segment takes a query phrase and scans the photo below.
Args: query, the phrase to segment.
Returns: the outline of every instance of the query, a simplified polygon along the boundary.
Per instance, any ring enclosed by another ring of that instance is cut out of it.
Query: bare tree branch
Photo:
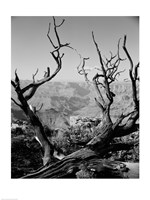
[[[49,23],[48,31],[47,36],[50,42],[54,49],[58,48],[56,47],[58,46],[55,46],[50,36],[50,31],[51,23]]]
[[[11,79],[11,83],[14,88],[16,88],[16,85],[14,81],[12,80]]]
[[[12,98],[10,99],[18,106],[22,108],[22,105],[18,103]]]
[[[21,89],[20,86],[20,82],[16,69],[15,72],[15,81],[11,81],[12,86],[14,87],[16,92],[18,96],[18,100],[20,101],[21,105],[19,104],[12,98],[12,100],[16,105],[20,106],[25,113],[29,118],[31,123],[34,127],[35,132],[35,136],[42,147],[44,151],[43,164],[44,165],[48,164],[51,160],[54,155],[53,156],[54,150],[54,146],[50,143],[45,134],[44,128],[40,120],[36,114],[36,107],[35,109],[31,106],[29,105],[27,101],[32,98],[36,91],[38,87],[54,78],[60,70],[62,66],[62,58],[64,55],[64,53],[60,55],[60,49],[63,47],[69,47],[69,43],[63,44],[61,44],[58,33],[57,32],[57,28],[61,26],[64,22],[64,19],[61,24],[57,25],[56,24],[55,19],[53,16],[54,28],[54,32],[57,40],[58,46],[55,46],[54,43],[51,38],[50,33],[50,23],[49,26],[47,35],[51,44],[54,49],[51,53],[51,54],[54,59],[56,63],[56,69],[53,74],[50,74],[50,69],[51,68],[47,67],[47,71],[44,75],[44,77],[40,80],[35,81],[35,77],[38,72],[38,69],[32,77],[33,78],[33,82]],[[43,105],[40,106],[39,110],[41,109]],[[25,92],[29,92],[26,95]]]
[[[19,78],[17,74],[17,68],[15,71],[15,83],[19,86],[20,86],[20,82]]]
[[[63,19],[61,23],[58,25],[56,25],[56,27],[60,27],[65,21],[65,19]]]
[[[138,73],[139,63],[135,66],[134,81],[135,80],[139,81]]]
[[[98,108],[99,106],[103,113],[105,110],[105,109],[101,103],[96,99],[98,98],[95,98],[96,104],[97,102]]]
[[[31,89],[29,93],[25,96],[26,100],[29,100],[35,93],[38,87],[54,78],[56,74],[60,71],[62,63],[61,59],[65,55],[63,54],[60,56],[59,50],[61,47],[68,46],[68,44],[61,45],[60,42],[59,36],[57,32],[57,27],[54,16],[53,18],[54,24],[54,29],[57,39],[57,40],[59,44],[59,48],[56,47],[53,43],[49,34],[50,34],[50,23],[49,25],[48,34],[48,38],[49,38],[51,43],[54,48],[54,50],[51,54],[56,62],[57,66],[57,67],[53,74],[51,76],[50,73],[50,68],[48,67],[43,79],[39,80],[36,83],[35,80],[35,75],[37,74],[38,70],[36,72],[33,76],[33,82],[25,87],[23,88],[22,88],[21,92],[24,93],[30,89]],[[12,82],[12,84],[15,88],[16,86],[16,84],[20,83],[18,76],[15,70],[15,77],[16,75],[15,82],[16,83]],[[59,27],[64,23],[64,19],[63,22],[59,25],[57,26]]]
[[[58,44],[58,48],[62,47],[61,46],[60,40],[57,32],[57,27],[56,22],[54,17],[53,16],[54,28],[55,33],[57,40]]]
[[[140,79],[136,78],[138,77],[138,70],[137,70],[139,67],[139,62],[135,67],[134,69],[134,65],[130,55],[126,47],[126,43],[127,37],[125,34],[124,39],[123,48],[125,52],[130,63],[129,75],[131,80],[132,86],[133,96],[133,100],[135,105],[135,109],[137,109],[138,111],[139,107],[139,101],[137,97],[137,90],[136,81]]]
[[[132,124],[131,126],[124,125],[126,124],[119,126],[116,127],[114,137],[121,137],[129,135],[132,133],[139,131],[139,124],[134,124],[136,123]]]
[[[100,90],[98,86],[97,80],[101,75],[103,78],[103,75],[96,74],[93,78],[93,84],[94,82],[95,89],[102,102],[103,107],[102,105],[103,110],[102,108],[103,112],[105,107],[106,109],[106,105],[104,99]]]
[[[30,90],[26,96],[25,94],[25,98],[27,101],[32,98],[36,91],[38,87],[39,86],[33,86]]]
[[[121,115],[116,121],[113,126],[113,128],[117,127],[124,119],[135,113],[135,111],[130,112],[125,114],[122,113]]]
[[[35,74],[32,75],[33,81],[34,83],[35,81],[35,76],[36,76],[38,72],[38,68],[35,73]]]
[[[85,69],[85,63],[87,59],[88,61],[89,57],[85,58],[82,57],[81,54],[80,54],[77,52],[80,58],[80,63],[77,67],[78,72],[79,74],[84,76],[85,80],[89,86],[89,80],[87,76],[88,75],[87,71],[89,70]],[[82,62],[82,66],[81,64]]]
[[[126,49],[126,44],[127,36],[125,34],[124,39],[123,48],[126,54],[128,59],[129,59],[130,63],[130,69],[131,73],[133,69],[133,62],[131,57],[129,53],[128,52],[127,47]]]
[[[109,100],[108,107],[110,107],[110,106],[113,102],[113,98],[110,90],[107,76],[106,71],[104,67],[103,61],[100,50],[99,49],[98,45],[95,40],[94,34],[92,31],[92,36],[94,44],[95,44],[96,48],[99,58],[102,70],[103,75],[104,77],[104,81],[106,94]]]

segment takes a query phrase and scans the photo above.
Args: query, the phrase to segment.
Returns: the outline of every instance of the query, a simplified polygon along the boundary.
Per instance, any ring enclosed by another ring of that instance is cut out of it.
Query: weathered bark
[[[79,150],[67,156],[63,159],[62,160],[43,168],[34,173],[25,176],[22,178],[77,178],[82,169],[83,174],[82,174],[81,174],[80,178],[94,178],[94,177],[99,178],[126,178],[120,169],[118,171],[118,166],[120,166],[120,162],[109,161],[105,159],[102,159],[104,155],[110,151],[124,150],[128,150],[133,147],[131,146],[135,143],[132,142],[128,143],[123,143],[125,144],[120,143],[107,146],[103,148],[96,153],[95,151],[90,149],[87,147]],[[83,176],[85,175],[82,175],[86,173],[86,177]]]

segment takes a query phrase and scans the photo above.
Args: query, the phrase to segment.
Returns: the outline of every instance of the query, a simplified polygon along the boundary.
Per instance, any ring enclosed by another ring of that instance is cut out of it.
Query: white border
[[[6,0],[1,3],[1,9],[0,26],[1,28],[0,35],[1,75],[0,81],[1,91],[0,105],[1,107],[0,121],[1,125],[0,134],[0,157],[1,161],[0,168],[0,184],[1,182],[0,191],[0,199],[8,199],[27,200],[34,199],[38,200],[57,199],[119,199],[123,200],[128,198],[129,199],[141,199],[150,197],[149,186],[149,153],[149,137],[150,133],[148,125],[149,123],[149,72],[150,68],[149,63],[149,39],[150,35],[149,20],[149,6],[148,1],[133,1],[129,0],[123,1],[118,0],[108,1],[106,0],[102,2],[93,0],[91,1],[83,1],[79,0],[73,1],[66,0],[44,1],[31,0],[21,1],[17,0],[10,1]],[[141,159],[140,176],[141,178],[137,180],[63,180],[11,180],[10,177],[10,91],[11,53],[10,49],[11,39],[11,22],[10,16],[26,16],[56,16],[60,15],[71,16],[77,15],[78,16],[110,16],[114,15],[121,16],[136,16],[140,15],[140,48],[141,68],[140,72],[142,81],[141,82],[140,98],[142,102],[140,115],[141,117],[141,131],[140,135],[141,139],[140,151]]]

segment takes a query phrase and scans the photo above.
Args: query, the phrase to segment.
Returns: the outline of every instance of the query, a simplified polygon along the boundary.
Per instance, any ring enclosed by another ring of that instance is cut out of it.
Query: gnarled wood
[[[118,166],[122,163],[118,162],[103,160],[102,158],[104,155],[110,151],[117,151],[124,149],[126,150],[131,148],[134,144],[135,143],[117,143],[119,144],[114,144],[101,149],[100,151],[96,153],[95,151],[90,149],[87,147],[79,150],[67,156],[63,159],[62,160],[43,168],[34,173],[25,176],[22,178],[78,178],[76,177],[83,178],[94,178],[94,176],[97,178],[126,178],[122,172],[121,170],[118,170]],[[86,172],[86,177],[84,177],[84,176]]]

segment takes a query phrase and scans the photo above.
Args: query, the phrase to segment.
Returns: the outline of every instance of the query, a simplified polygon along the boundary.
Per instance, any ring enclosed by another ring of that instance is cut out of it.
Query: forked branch
[[[113,102],[114,93],[111,91],[110,86],[111,83],[116,80],[116,78],[121,72],[122,71],[118,72],[118,67],[120,63],[123,59],[120,58],[119,49],[120,40],[119,38],[117,54],[113,56],[112,52],[110,52],[111,56],[110,59],[107,59],[106,57],[106,63],[103,59],[97,43],[94,36],[94,34],[92,31],[92,38],[96,48],[98,54],[101,67],[101,69],[102,73],[98,74],[93,80],[94,80],[94,84],[96,87],[96,89],[100,95],[102,101],[104,106],[104,101],[102,95],[100,94],[100,90],[98,86],[99,84],[103,86],[107,97],[108,99],[108,103],[106,104],[105,102],[105,106],[108,110],[110,107],[110,106]],[[98,81],[99,78],[103,78],[103,83],[100,81]],[[113,61],[115,58],[116,60],[113,63]]]
[[[64,52],[61,56],[60,51],[60,49],[63,47],[68,47],[69,45],[69,43],[63,44],[60,42],[59,34],[58,36],[57,28],[61,26],[64,22],[66,20],[63,20],[61,24],[57,25],[56,24],[55,18],[53,17],[54,26],[54,30],[57,40],[58,45],[54,45],[54,43],[52,39],[51,40],[50,31],[51,24],[49,24],[49,26],[47,36],[50,42],[54,49],[51,53],[51,54],[55,61],[57,66],[56,69],[53,74],[50,74],[50,69],[51,68],[47,67],[47,71],[45,72],[44,76],[41,80],[35,81],[35,77],[38,72],[38,68],[35,74],[33,76],[33,82],[28,85],[25,87],[21,89],[22,94],[23,94],[28,91],[28,94],[25,95],[25,98],[27,101],[32,98],[36,91],[38,87],[47,82],[48,82],[55,77],[60,70],[62,66],[62,59],[64,55]],[[16,79],[18,79],[18,76],[16,72]]]
[[[22,108],[22,105],[17,102],[14,98],[11,98],[11,99],[15,104],[21,108]]]
[[[126,47],[126,43],[127,37],[125,34],[124,39],[123,48],[130,63],[129,75],[131,80],[132,86],[133,100],[135,105],[135,109],[138,110],[139,108],[139,101],[137,97],[137,81],[139,81],[138,73],[139,63],[134,67],[134,65],[131,57]]]

